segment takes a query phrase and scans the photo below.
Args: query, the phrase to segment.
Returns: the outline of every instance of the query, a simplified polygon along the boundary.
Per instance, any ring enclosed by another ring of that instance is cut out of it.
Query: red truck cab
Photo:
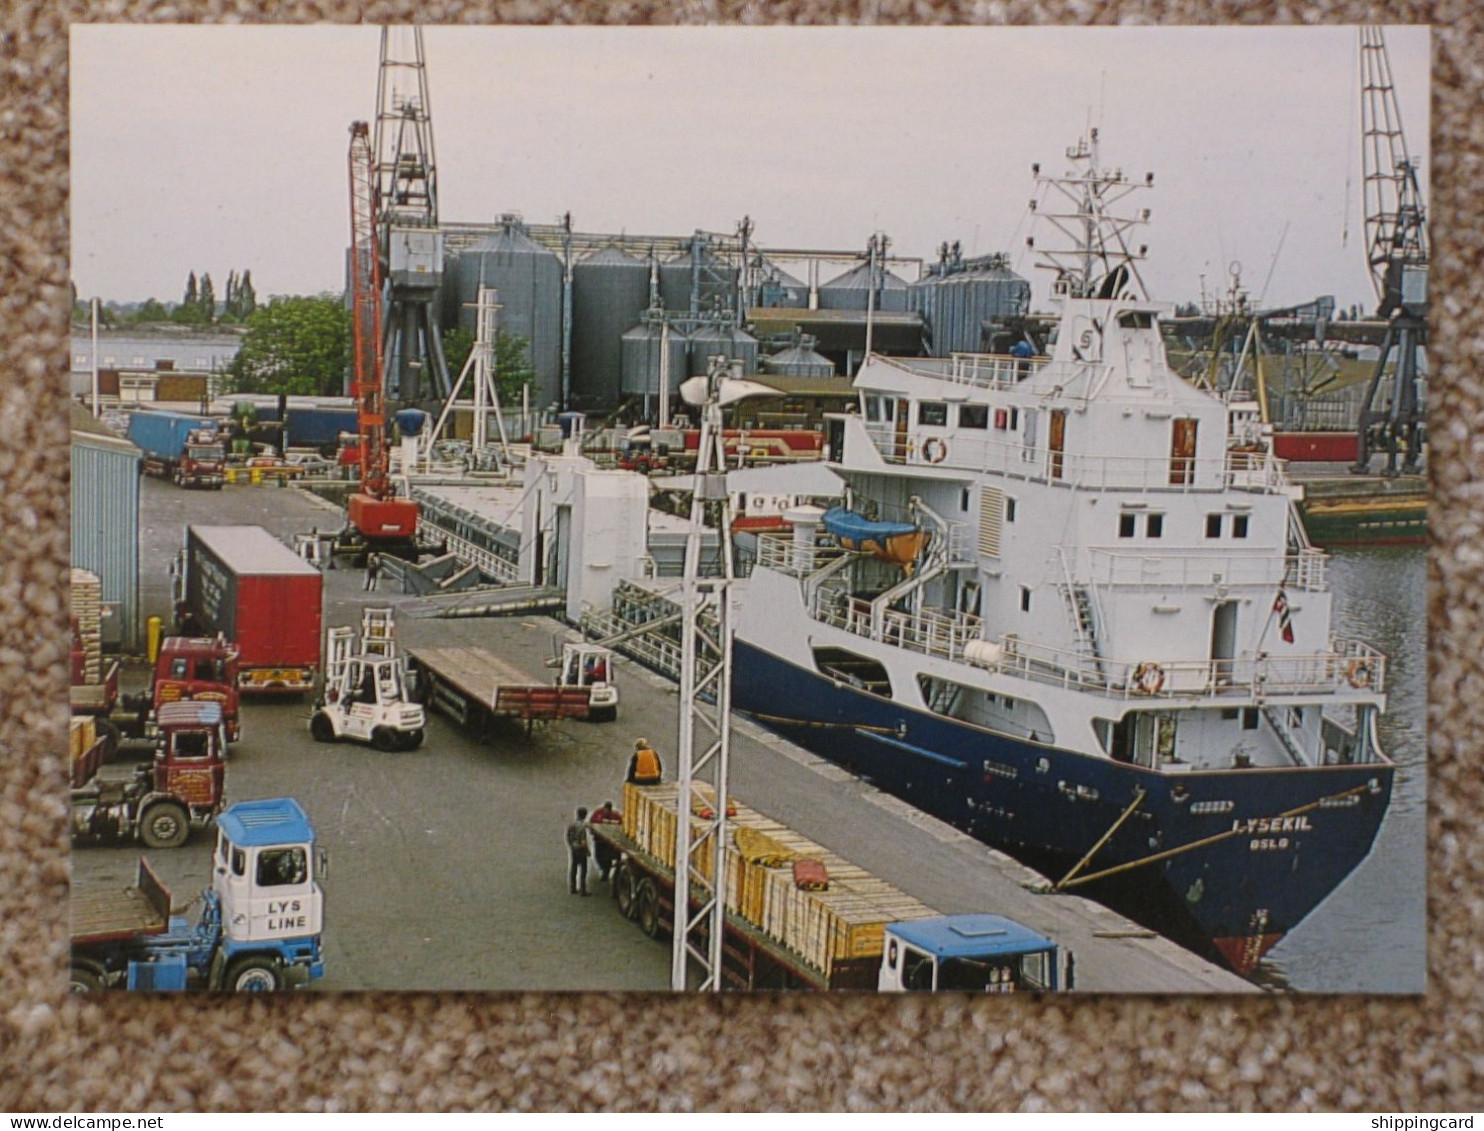
[[[153,685],[153,705],[157,713],[166,703],[190,700],[217,702],[221,704],[228,740],[234,742],[240,739],[239,697],[237,687],[237,652],[221,637],[194,637],[172,636],[164,639],[155,666]]]
[[[170,798],[186,808],[190,824],[202,824],[220,812],[224,802],[226,740],[222,711],[219,704],[201,701],[184,701],[162,704],[157,713],[158,742],[152,768],[153,784],[157,794]]]

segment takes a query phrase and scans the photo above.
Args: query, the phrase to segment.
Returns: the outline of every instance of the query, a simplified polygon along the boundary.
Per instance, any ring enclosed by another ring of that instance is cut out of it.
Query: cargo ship
[[[1142,186],[1098,166],[1095,136],[1068,150],[1069,172],[1041,178],[1044,216],[1069,238],[1070,251],[1041,251],[1061,313],[1049,351],[926,359],[868,357],[855,378],[856,410],[826,419],[828,466],[847,483],[841,507],[794,509],[788,533],[764,535],[735,621],[733,706],[892,794],[1039,869],[1052,890],[1088,895],[1244,975],[1368,856],[1391,797],[1395,768],[1379,744],[1376,721],[1385,709],[1387,658],[1367,642],[1333,634],[1326,554],[1311,544],[1281,466],[1238,406],[1180,379],[1168,365],[1158,323],[1170,308],[1145,296],[1126,235],[1140,219],[1114,216],[1117,203]]]

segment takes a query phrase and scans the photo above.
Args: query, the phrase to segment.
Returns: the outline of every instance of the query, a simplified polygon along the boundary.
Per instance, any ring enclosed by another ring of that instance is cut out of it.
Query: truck
[[[186,541],[175,569],[177,630],[183,635],[222,635],[236,649],[237,685],[241,694],[302,694],[314,689],[321,656],[321,621],[323,580],[320,571],[258,525],[222,526],[191,525],[186,529]]]
[[[339,454],[341,434],[356,434],[359,427],[356,408],[306,407],[289,406],[284,410],[283,437],[285,450],[294,449],[313,450],[323,457],[333,459]]]
[[[153,850],[183,846],[193,828],[205,827],[220,811],[224,802],[226,738],[221,705],[215,702],[183,701],[163,704],[156,716],[156,748],[150,764],[110,768],[109,738],[81,718],[74,723],[70,781],[72,814],[71,831],[74,843],[137,839]]]
[[[141,858],[133,885],[77,886],[71,896],[71,990],[78,993],[120,988],[145,991],[197,989],[263,992],[302,985],[324,975],[322,940],[324,855],[316,849],[314,830],[302,808],[289,797],[235,803],[218,817],[211,885],[198,898],[201,907],[195,920],[173,913],[171,894],[147,861]]]
[[[397,655],[391,608],[369,608],[363,611],[362,633],[358,643],[351,627],[333,627],[326,632],[324,686],[310,719],[309,730],[315,741],[326,743],[347,739],[367,743],[381,751],[412,750],[421,745],[424,736],[425,708],[410,699],[404,659]]]
[[[722,977],[727,987],[746,990],[823,990],[1045,992],[1069,989],[1070,957],[1049,938],[1007,917],[985,913],[943,915],[749,807],[730,800],[727,807],[728,837],[723,857],[725,914]],[[592,824],[590,828],[599,865],[609,865],[614,906],[651,938],[662,939],[674,931],[675,860],[679,789],[673,782],[652,786],[624,785],[621,824]],[[692,889],[692,915],[707,893]],[[709,852],[702,862],[704,874],[713,867]]]
[[[127,437],[143,452],[143,470],[147,474],[170,479],[179,486],[214,489],[221,489],[225,481],[226,446],[215,418],[173,412],[141,410],[130,414]]]
[[[415,697],[428,708],[439,711],[483,739],[490,738],[497,719],[511,719],[524,724],[528,735],[535,724],[565,719],[600,721],[617,716],[617,692],[609,680],[613,669],[613,655],[606,647],[567,645],[556,681],[534,677],[487,649],[475,647],[423,647],[407,652],[407,664]],[[594,678],[601,662],[603,679]]]

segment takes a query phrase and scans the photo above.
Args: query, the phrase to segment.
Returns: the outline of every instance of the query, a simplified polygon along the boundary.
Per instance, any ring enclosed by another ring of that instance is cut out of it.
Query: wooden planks
[[[830,978],[839,962],[880,958],[886,923],[937,916],[937,912],[855,865],[749,807],[734,803],[735,815],[729,815],[729,836],[723,860],[725,906]],[[647,852],[668,866],[674,866],[679,790],[673,782],[647,787],[624,785],[623,831]],[[828,890],[803,890],[795,880],[794,861],[818,861],[828,873]],[[709,854],[699,868],[707,882],[711,883]]]
[[[98,575],[84,569],[72,568],[70,572],[70,615],[76,622],[84,656],[83,683],[96,684],[102,680],[101,656],[102,652],[102,619],[101,582]]]

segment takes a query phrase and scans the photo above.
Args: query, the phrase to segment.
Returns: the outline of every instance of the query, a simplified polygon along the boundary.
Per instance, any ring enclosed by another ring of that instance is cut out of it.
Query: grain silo
[[[621,389],[624,396],[655,396],[659,394],[663,359],[666,349],[663,340],[664,329],[660,323],[642,323],[624,333],[621,340]],[[672,395],[687,375],[688,344],[684,333],[672,328],[668,332],[669,388]]]
[[[756,293],[750,296],[755,306],[766,308],[787,308],[806,309],[809,304],[809,285],[764,259],[759,259],[754,265],[754,278],[756,282]]]
[[[993,324],[1001,324],[1026,313],[1029,307],[1030,284],[1010,269],[1004,256],[994,255],[963,262],[961,270],[953,271],[940,279],[934,293],[932,319],[932,354],[943,357],[955,352],[981,352],[988,347],[987,332]]]
[[[649,264],[614,247],[604,247],[575,264],[572,273],[572,295],[573,313],[571,369],[571,405],[589,410],[605,410],[616,406],[622,390],[622,339],[627,329],[633,328],[649,305]]]
[[[736,269],[708,247],[704,241],[692,241],[690,249],[660,265],[660,289],[664,308],[669,311],[708,313],[717,310],[732,311],[736,301]]]
[[[501,332],[522,336],[527,342],[527,356],[535,375],[531,398],[533,407],[543,408],[558,400],[561,368],[563,270],[559,257],[530,237],[517,217],[504,216],[495,231],[460,251],[455,261],[457,324],[473,331],[476,323],[475,305],[481,285],[497,289],[500,308],[496,321]]]
[[[836,375],[834,363],[814,350],[817,339],[809,335],[800,335],[798,344],[762,359],[761,371],[768,374],[804,377],[828,377]]]
[[[688,338],[689,362],[689,375],[706,375],[709,371],[711,358],[717,355],[742,362],[742,373],[757,373],[759,350],[758,341],[745,331],[727,324],[714,324],[700,326]]]
[[[868,309],[871,286],[870,281],[871,268],[869,264],[862,264],[818,287],[818,304],[820,309],[864,311]],[[907,283],[890,272],[880,271],[874,309],[883,312],[905,312],[907,308]]]

